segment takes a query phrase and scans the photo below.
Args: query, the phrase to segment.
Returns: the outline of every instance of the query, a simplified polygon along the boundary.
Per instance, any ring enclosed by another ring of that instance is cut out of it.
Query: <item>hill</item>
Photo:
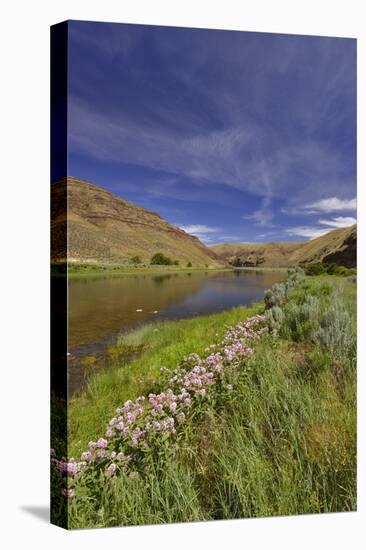
[[[152,212],[128,202],[101,188],[82,180],[70,177],[51,185],[51,223],[52,261],[128,264],[134,256],[139,256],[143,262],[149,263],[152,255],[160,252],[183,265],[189,262],[196,267],[201,266],[217,267],[223,264],[215,253],[203,244],[199,239],[168,223],[156,213]],[[67,259],[65,249],[66,235],[68,244]],[[68,216],[66,216],[65,206],[67,200]]]
[[[301,247],[293,253],[290,259],[294,263],[311,263],[320,262],[329,264],[334,263],[351,268],[356,266],[357,230],[357,225],[333,230],[318,238],[303,243]]]
[[[289,257],[304,243],[282,242],[253,244],[247,243],[229,243],[214,245],[210,247],[221,259],[229,263],[238,265],[252,267],[260,265],[264,267],[286,267],[290,265]]]
[[[354,267],[356,263],[356,254],[357,232],[356,225],[350,227],[333,230],[318,238],[303,242],[275,242],[263,244],[249,244],[245,243],[221,244],[211,246],[211,248],[222,260],[234,265],[248,266],[283,267],[320,262],[327,263],[334,263],[348,267]]]

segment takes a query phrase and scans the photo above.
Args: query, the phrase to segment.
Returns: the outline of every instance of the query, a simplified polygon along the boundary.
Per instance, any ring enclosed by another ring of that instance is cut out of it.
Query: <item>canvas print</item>
[[[356,503],[356,40],[345,38],[78,21],[67,21],[51,27],[51,519],[54,524],[71,529],[156,524],[355,511]]]

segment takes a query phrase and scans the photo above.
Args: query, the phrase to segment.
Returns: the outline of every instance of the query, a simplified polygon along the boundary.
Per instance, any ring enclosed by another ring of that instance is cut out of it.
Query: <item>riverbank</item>
[[[92,485],[87,469],[75,486],[75,495],[70,499],[69,527],[91,527],[282,515],[356,510],[356,288],[354,278],[322,277],[308,277],[291,288],[282,283],[266,293],[266,326],[271,332],[249,344],[254,352],[227,360],[224,379],[213,386],[213,391],[193,405],[182,428],[146,449],[137,447],[141,463],[118,473],[94,476]],[[105,436],[105,426],[125,400],[165,389],[170,376],[160,373],[160,367],[170,368],[182,363],[182,357],[193,351],[203,358],[208,355],[207,344],[216,344],[221,351],[228,333],[227,323],[236,326],[264,309],[262,304],[251,309],[241,308],[210,317],[164,324],[161,331],[146,327],[132,334],[121,344],[135,346],[146,345],[142,355],[126,367],[96,376],[85,393],[70,404],[70,447],[76,456],[83,442]]]
[[[233,267],[225,265],[216,267],[201,266],[199,267],[192,266],[192,267],[170,265],[146,265],[142,266],[122,265],[117,265],[77,264],[72,263],[67,266],[64,264],[51,264],[51,273],[55,276],[67,276],[72,278],[77,277],[90,277],[131,275],[144,274],[184,273],[196,272],[232,271]]]
[[[53,264],[51,267],[51,272],[53,276],[67,276],[71,278],[86,277],[103,277],[145,274],[186,273],[205,273],[235,271],[262,272],[276,272],[287,273],[288,267],[264,267],[260,266],[254,267],[236,267],[225,265],[218,267],[186,267],[161,265],[141,266],[100,265],[88,264],[70,264],[67,268],[65,264]]]

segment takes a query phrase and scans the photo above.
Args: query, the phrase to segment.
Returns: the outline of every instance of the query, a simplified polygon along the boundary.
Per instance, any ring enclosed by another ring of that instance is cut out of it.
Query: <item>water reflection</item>
[[[230,308],[240,304],[249,304],[263,297],[264,290],[283,278],[283,274],[278,272],[228,271],[211,273],[197,272],[152,275],[146,274],[131,276],[96,278],[78,278],[69,280],[69,350],[100,341],[116,333],[150,320],[186,317],[195,312],[205,314]]]
[[[77,278],[69,279],[69,335],[70,369],[72,387],[80,387],[78,379],[84,375],[80,368],[80,361],[92,353],[98,357],[98,365],[108,366],[105,360],[106,347],[112,343],[120,333],[145,323],[163,320],[186,318],[222,311],[240,305],[248,305],[263,298],[264,290],[284,278],[284,274],[280,272],[239,270],[222,272],[199,272],[127,275],[119,277]]]

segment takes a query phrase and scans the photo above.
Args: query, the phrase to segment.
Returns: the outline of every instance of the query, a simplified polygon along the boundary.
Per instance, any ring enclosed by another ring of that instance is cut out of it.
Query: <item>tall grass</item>
[[[310,382],[297,372],[305,367],[301,360],[296,366],[288,345],[282,344],[273,352],[266,341],[258,347],[251,376],[237,385],[239,396],[234,406],[228,407],[220,421],[220,428],[214,448],[212,462],[215,466],[215,480],[212,492],[216,500],[216,517],[249,517],[354,510],[356,485],[355,474],[355,413],[353,380],[351,376],[342,383],[349,385],[347,394],[341,396],[330,370],[321,374]]]
[[[94,375],[83,394],[72,399],[69,404],[69,456],[79,456],[90,440],[105,433],[106,423],[113,415],[116,408],[126,401],[159,389],[159,377],[161,368],[174,368],[181,361],[182,357],[194,352],[202,354],[207,346],[219,341],[223,337],[227,325],[233,325],[259,312],[263,307],[260,303],[252,307],[239,307],[222,313],[172,322],[162,322],[144,326],[121,337],[118,343],[121,348],[128,347],[130,351],[139,350],[139,355],[134,359],[121,364],[117,362],[116,367]]]
[[[239,368],[228,370],[227,380],[233,388],[223,400],[217,400],[196,415],[192,414],[179,437],[170,445],[162,446],[160,454],[146,461],[144,470],[132,474],[123,473],[116,478],[98,477],[80,482],[76,497],[70,500],[69,527],[94,527],[327,512],[356,510],[356,433],[355,368],[356,346],[355,321],[355,286],[352,280],[322,277],[306,279],[287,291],[284,301],[280,290],[281,305],[272,304],[270,309],[277,307],[282,313],[271,311],[276,330],[259,341],[251,358]],[[136,376],[146,381],[146,387],[158,384],[159,367],[175,365],[187,352],[199,351],[222,336],[225,322],[237,322],[248,314],[242,308],[223,315],[166,325],[157,334],[151,326],[127,337],[128,345],[146,345],[146,351],[128,367],[125,374],[120,369],[111,374],[113,381],[97,377],[86,396],[72,406],[74,418],[86,406],[89,411],[82,430],[78,431],[74,426],[73,437],[84,437],[100,423],[90,422],[91,413],[98,414],[98,395],[106,408],[108,396],[115,403],[123,395],[132,396],[141,389],[135,380]],[[119,389],[118,381],[127,384]]]

